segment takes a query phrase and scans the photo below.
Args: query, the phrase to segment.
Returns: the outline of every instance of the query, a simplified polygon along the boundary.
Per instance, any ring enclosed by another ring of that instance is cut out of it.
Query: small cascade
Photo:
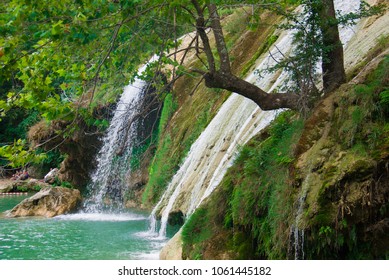
[[[304,229],[301,229],[301,230],[297,227],[295,227],[293,231],[294,241],[295,256],[295,260],[303,260],[305,259],[304,248]]]
[[[130,159],[134,145],[137,140],[137,125],[138,120],[136,117],[142,107],[142,102],[146,83],[140,79],[136,78],[132,84],[126,86],[118,103],[109,127],[104,138],[102,140],[103,144],[97,156],[97,167],[91,177],[91,182],[88,187],[89,193],[89,197],[85,200],[84,205],[85,211],[91,213],[111,209],[117,209],[122,207],[123,197],[123,191],[126,184],[126,176],[130,170]],[[140,74],[146,69],[147,65],[145,65],[139,69],[138,74]]]
[[[303,214],[306,197],[308,192],[311,173],[310,175],[309,173],[305,181],[305,182],[309,182],[303,185],[297,201],[297,209],[295,221],[291,228],[289,240],[290,240],[289,249],[289,254],[290,258],[294,258],[296,260],[305,260],[304,243],[304,228],[302,224]]]

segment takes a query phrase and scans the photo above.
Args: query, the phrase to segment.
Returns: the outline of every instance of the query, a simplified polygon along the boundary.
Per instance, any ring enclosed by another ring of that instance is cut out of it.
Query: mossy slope
[[[235,164],[228,172],[220,186],[198,210],[189,218],[182,231],[183,243],[183,258],[212,259],[251,259],[255,258],[278,259],[294,257],[291,230],[296,226],[305,233],[303,248],[306,259],[380,259],[389,257],[389,239],[387,235],[389,228],[389,169],[389,139],[387,90],[389,83],[389,56],[386,56],[376,69],[357,85],[350,83],[323,99],[307,120],[303,122],[294,114],[286,112],[280,115],[269,128],[245,146]],[[298,210],[302,213],[297,223],[296,218]]]

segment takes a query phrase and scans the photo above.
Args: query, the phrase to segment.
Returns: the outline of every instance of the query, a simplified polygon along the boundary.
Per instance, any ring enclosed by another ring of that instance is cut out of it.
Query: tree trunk
[[[204,72],[200,70],[193,70],[196,72],[202,73],[204,76],[206,86],[210,88],[219,88],[234,92],[252,100],[263,110],[271,110],[283,108],[287,108],[296,110],[299,109],[299,102],[300,96],[294,93],[268,93],[255,85],[248,82],[232,74],[228,52],[220,22],[220,18],[215,4],[209,4],[205,6],[209,12],[209,21],[206,21],[204,17],[203,9],[197,0],[191,0],[197,12],[196,23],[197,32],[203,43],[203,48],[207,58],[208,66],[208,71]],[[220,65],[217,70],[214,56],[209,41],[208,36],[205,31],[208,27],[205,23],[209,23],[214,35],[216,44],[217,51],[220,61]]]
[[[271,110],[281,108],[287,108],[295,110],[301,109],[303,97],[295,93],[268,93],[254,85],[232,74],[230,67],[230,61],[227,48],[225,43],[219,16],[215,4],[209,4],[202,7],[197,0],[191,0],[197,12],[196,23],[197,32],[203,43],[203,49],[206,55],[208,64],[208,71],[204,72],[200,70],[195,71],[203,74],[206,86],[212,88],[219,88],[228,90],[234,92],[252,100],[263,110]],[[346,81],[346,77],[344,68],[343,47],[339,35],[338,27],[333,0],[319,0],[313,2],[311,7],[319,15],[319,23],[322,34],[322,60],[323,82],[324,92],[329,92],[335,89]],[[219,67],[216,66],[214,55],[211,48],[206,30],[209,26],[212,30],[215,38],[217,53],[219,57],[220,63]],[[209,19],[205,21],[204,10],[207,8],[209,12]]]
[[[344,68],[343,46],[340,40],[338,27],[333,0],[322,0],[318,13],[320,18],[320,27],[322,34],[323,49],[322,58],[323,86],[324,92],[330,92],[338,87],[347,80]]]

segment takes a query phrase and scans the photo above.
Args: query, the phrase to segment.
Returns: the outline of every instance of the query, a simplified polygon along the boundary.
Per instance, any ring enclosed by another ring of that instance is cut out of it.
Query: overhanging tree
[[[188,70],[201,74],[207,87],[220,88],[235,92],[252,100],[264,110],[287,108],[298,110],[305,106],[302,102],[305,97],[297,90],[287,92],[269,93],[233,74],[218,9],[246,5],[251,5],[260,12],[260,8],[272,9],[282,13],[287,17],[292,13],[286,8],[288,4],[305,4],[317,17],[317,23],[320,28],[320,42],[322,61],[324,92],[331,91],[345,81],[342,46],[339,39],[338,24],[332,0],[300,0],[278,1],[273,0],[255,1],[217,1],[195,0],[171,1],[151,0],[145,1],[131,0],[92,0],[80,1],[66,0],[54,3],[47,0],[33,1],[23,0],[17,1],[5,0],[0,12],[0,83],[2,87],[0,94],[0,114],[4,117],[11,108],[23,108],[37,111],[43,119],[70,121],[69,127],[59,134],[73,133],[75,124],[74,119],[81,117],[93,122],[85,104],[96,104],[97,96],[106,90],[109,84],[113,84],[112,80],[120,81],[123,86],[142,60],[153,53],[161,55],[160,62],[171,61],[164,55],[168,49],[177,48],[178,36],[195,29],[197,35],[186,50],[194,49],[200,58],[205,56],[206,68]],[[173,71],[174,82],[183,72],[178,68]],[[210,32],[214,35],[216,50],[210,43]],[[180,62],[173,61],[173,65],[182,64],[185,60],[185,54]],[[156,72],[162,68],[161,63],[156,63]]]
[[[193,17],[198,36],[202,39],[202,49],[206,55],[208,67],[204,70],[193,70],[203,75],[207,87],[225,89],[239,94],[254,101],[262,110],[271,110],[281,108],[287,108],[295,110],[306,110],[313,106],[315,100],[319,96],[316,88],[314,84],[309,88],[309,92],[301,87],[299,91],[277,92],[269,93],[258,87],[238,77],[232,73],[230,66],[230,60],[227,47],[225,41],[222,27],[217,5],[211,2],[221,2],[219,1],[207,1],[191,0],[193,9],[190,13]],[[311,52],[307,55],[315,55],[321,57],[312,57],[307,59],[314,61],[321,58],[321,62],[323,86],[323,92],[327,93],[332,91],[346,81],[346,76],[344,67],[343,48],[339,33],[339,21],[337,18],[333,0],[305,0],[301,1],[294,1],[301,3],[306,6],[305,10],[310,12],[312,16],[311,24],[316,25],[319,30],[315,39],[309,43],[318,45],[308,47],[321,49],[316,52]],[[290,15],[293,13],[284,10],[277,2],[271,1],[263,1],[259,4],[255,4],[265,8],[280,12],[287,18],[299,21],[297,16]],[[358,13],[349,14],[346,18],[353,20],[362,16],[376,13],[380,11],[381,7],[369,10],[367,5],[362,5],[363,11]],[[207,30],[211,29],[216,42],[217,58],[214,55]],[[304,27],[304,32],[309,33],[309,27]],[[247,4],[254,4],[254,2],[248,1]],[[304,37],[299,40],[305,40],[308,38]],[[309,67],[314,67],[313,63]]]

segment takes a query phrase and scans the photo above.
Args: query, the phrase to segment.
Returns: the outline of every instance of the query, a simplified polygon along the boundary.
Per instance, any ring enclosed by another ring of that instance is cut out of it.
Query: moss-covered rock
[[[389,238],[385,232],[388,228],[389,201],[388,138],[386,104],[381,102],[382,93],[388,85],[387,67],[389,60],[387,56],[374,72],[367,75],[363,85],[345,85],[321,101],[302,126],[291,113],[279,116],[270,127],[242,148],[240,156],[229,170],[220,186],[186,223],[183,230],[183,256],[187,258],[202,258],[222,256],[229,258],[259,258],[282,259],[295,256],[294,248],[299,247],[298,255],[310,259],[381,259],[389,257]],[[296,238],[296,233],[305,236]]]

